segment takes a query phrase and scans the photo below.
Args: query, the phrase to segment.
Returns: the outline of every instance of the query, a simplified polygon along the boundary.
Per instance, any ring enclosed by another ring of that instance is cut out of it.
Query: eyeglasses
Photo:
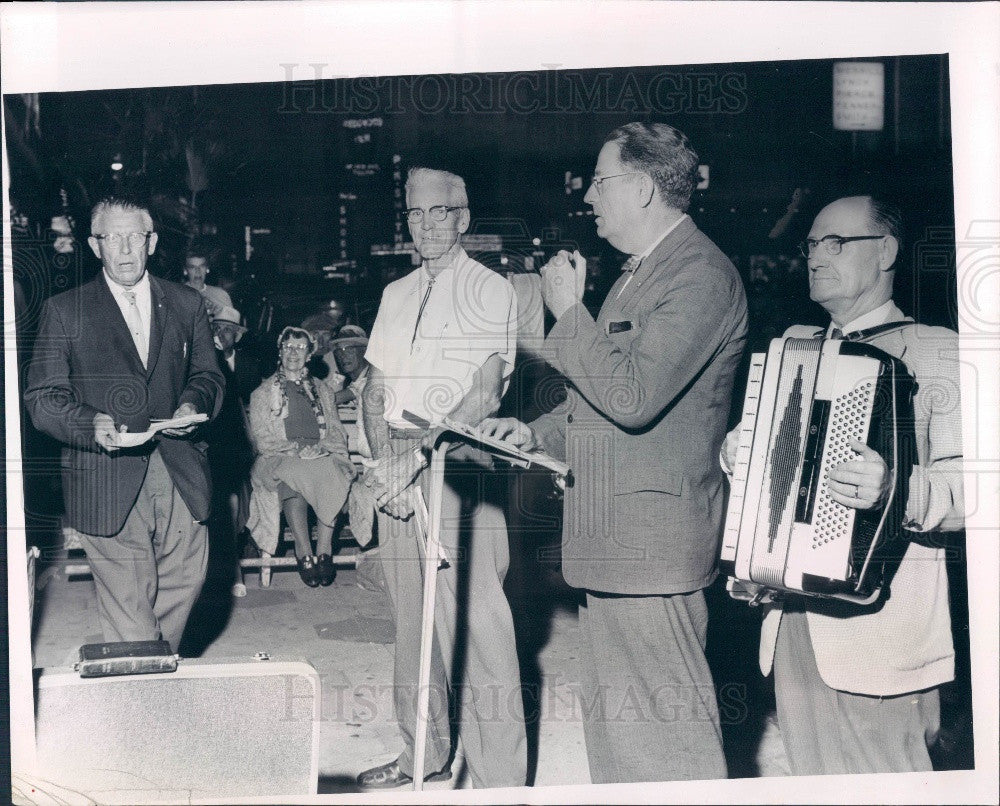
[[[94,238],[104,243],[113,248],[120,248],[123,242],[127,241],[131,248],[138,248],[144,245],[149,237],[152,233],[148,231],[146,232],[116,233],[98,234],[93,234]]]
[[[429,208],[428,212],[432,221],[441,222],[445,220],[450,212],[461,209],[465,209],[466,205],[456,206],[437,205]],[[405,214],[408,222],[412,224],[418,224],[423,222],[425,213],[424,209],[418,208],[407,208]]]
[[[610,179],[624,176],[639,175],[643,172],[627,172],[618,174],[599,177],[595,176],[590,181],[600,195],[603,183]]]
[[[886,235],[872,235],[850,236],[828,235],[819,240],[808,238],[801,242],[798,246],[800,252],[804,257],[809,258],[815,248],[821,244],[823,245],[828,255],[833,256],[839,255],[842,251],[844,244],[855,241],[879,239],[887,237]]]
[[[286,352],[297,353],[305,354],[309,349],[308,345],[294,345],[287,343],[282,346],[282,350]]]

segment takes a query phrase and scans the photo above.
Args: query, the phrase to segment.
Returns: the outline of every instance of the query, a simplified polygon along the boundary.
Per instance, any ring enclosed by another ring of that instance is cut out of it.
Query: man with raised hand
[[[683,133],[664,123],[632,123],[611,132],[599,154],[594,176],[584,200],[593,207],[598,234],[629,257],[595,320],[581,303],[585,268],[579,255],[561,252],[542,269],[544,302],[557,321],[544,341],[552,363],[570,382],[566,402],[528,425],[512,419],[487,421],[482,430],[526,449],[542,448],[568,461],[576,480],[566,491],[562,551],[563,574],[569,584],[586,591],[586,605],[580,609],[582,700],[585,736],[592,783],[724,778],[727,774],[714,683],[705,655],[708,613],[703,590],[714,581],[723,514],[724,480],[716,457],[726,429],[735,372],[746,340],[747,314],[743,286],[733,264],[698,228],[686,212],[697,181],[697,156]]]

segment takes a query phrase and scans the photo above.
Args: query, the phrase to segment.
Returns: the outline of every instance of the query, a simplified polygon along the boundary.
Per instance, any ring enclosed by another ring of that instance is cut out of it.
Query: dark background
[[[748,255],[796,255],[794,247],[822,203],[846,193],[875,191],[902,203],[909,238],[899,265],[898,303],[930,323],[955,324],[953,266],[930,268],[921,283],[913,282],[925,251],[948,252],[953,224],[947,62],[946,56],[885,58],[885,129],[881,132],[845,132],[832,129],[832,60],[591,70],[313,80],[309,64],[285,68],[291,82],[44,94],[37,98],[37,128],[31,127],[23,95],[6,97],[14,207],[34,224],[37,239],[60,204],[58,190],[64,188],[81,236],[86,235],[89,206],[107,189],[135,189],[152,196],[162,240],[152,270],[178,280],[185,241],[194,234],[212,233],[226,274],[253,274],[266,292],[284,281],[323,277],[322,267],[334,265],[346,275],[329,285],[359,307],[356,318],[366,327],[375,313],[369,297],[410,264],[408,256],[372,257],[371,246],[409,240],[394,196],[410,163],[443,161],[467,179],[476,233],[504,233],[506,251],[516,253],[534,236],[549,244],[575,243],[595,261],[596,290],[614,274],[622,258],[597,237],[582,198],[602,140],[613,127],[634,120],[666,121],[684,131],[711,172],[709,188],[696,194],[691,211],[697,223],[749,274]],[[811,190],[784,237],[766,237],[799,186]],[[246,260],[244,237],[246,226],[270,231],[252,236],[253,254]],[[85,276],[97,268],[86,252],[75,272]],[[566,193],[565,173],[585,179],[582,188]],[[187,152],[203,169],[192,173]],[[122,170],[109,169],[118,156]]]

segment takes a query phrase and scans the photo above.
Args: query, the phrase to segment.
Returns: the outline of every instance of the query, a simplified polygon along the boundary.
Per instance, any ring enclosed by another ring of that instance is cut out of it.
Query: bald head
[[[869,196],[855,196],[838,199],[822,209],[812,224],[808,237],[811,246],[808,260],[810,297],[827,311],[838,326],[846,324],[891,300],[894,273],[893,268],[899,248],[899,218],[892,208],[875,201]]]

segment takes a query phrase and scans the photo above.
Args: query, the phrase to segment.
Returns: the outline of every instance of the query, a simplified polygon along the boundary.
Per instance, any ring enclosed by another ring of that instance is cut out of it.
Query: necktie
[[[839,340],[844,338],[844,334],[840,328],[834,327],[831,332],[830,339]]]
[[[616,299],[620,298],[620,297],[631,280],[634,276],[635,272],[641,263],[641,258],[634,256],[630,256],[624,263],[621,269],[622,273],[628,273],[628,276],[625,282],[620,288],[618,294],[616,295]]]
[[[435,279],[430,277],[427,288],[420,304],[416,321],[411,339],[411,354],[418,331],[420,322],[429,298]]]
[[[127,290],[123,292],[128,303],[125,309],[125,318],[142,363],[145,367],[148,357],[148,346],[146,333],[141,313],[137,304],[135,291]]]

